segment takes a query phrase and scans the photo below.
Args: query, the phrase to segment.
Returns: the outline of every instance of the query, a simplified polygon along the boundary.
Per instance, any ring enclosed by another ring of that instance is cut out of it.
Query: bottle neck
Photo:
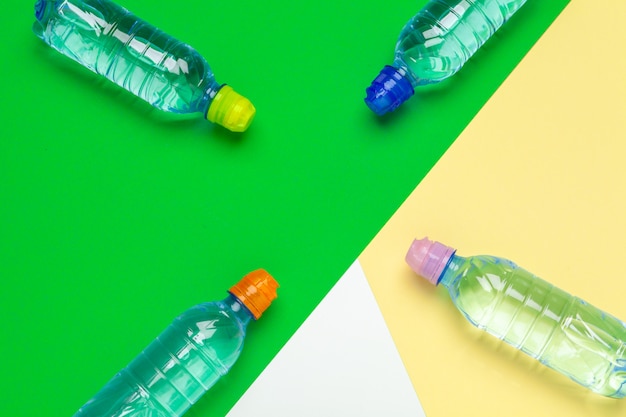
[[[216,96],[218,91],[222,86],[215,81],[212,77],[207,77],[205,81],[201,87],[204,93],[201,99],[198,107],[200,112],[206,117],[209,108],[213,100]]]
[[[460,276],[459,272],[466,259],[455,254],[450,257],[447,264],[442,272],[439,280],[438,285],[442,285],[448,289],[457,281]]]
[[[409,68],[406,62],[401,58],[397,57],[394,61],[393,65],[403,77],[405,79],[410,83],[413,89],[417,88],[423,84]]]
[[[230,310],[234,319],[235,317],[242,325],[244,329],[248,324],[254,317],[250,311],[238,298],[233,295],[229,293],[228,297],[227,297],[222,301]]]

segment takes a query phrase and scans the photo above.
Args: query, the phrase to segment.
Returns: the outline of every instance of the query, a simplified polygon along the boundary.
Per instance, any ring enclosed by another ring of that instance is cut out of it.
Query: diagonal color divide
[[[358,261],[356,261],[348,270],[229,413],[228,417],[259,415],[280,417],[359,416],[371,416],[424,417],[423,411]]]
[[[620,259],[626,243],[626,199],[622,190],[626,175],[622,161],[626,153],[626,78],[626,58],[620,51],[626,50],[626,31],[618,19],[626,14],[626,4],[605,0],[599,3],[572,2],[463,133],[230,412],[229,417],[248,415],[346,415],[375,416],[391,414],[436,417],[454,415],[509,416],[556,415],[605,417],[626,414],[626,402],[599,397],[472,328],[453,307],[443,292],[418,281],[402,259],[412,239],[426,235],[459,248],[460,255],[487,253],[508,257],[548,280],[623,319],[626,313],[622,300],[626,285],[615,273],[615,259]]]
[[[621,275],[621,262],[626,244],[626,165],[626,77],[626,30],[620,21],[626,14],[626,3],[604,0],[596,2],[572,2],[375,238],[359,258],[401,356],[428,417],[464,415],[523,417],[533,416],[606,417],[626,415],[626,401],[605,398],[588,391],[519,352],[472,327],[453,306],[443,288],[434,288],[412,273],[403,258],[413,238],[426,236],[457,248],[460,255],[489,254],[506,257],[565,290],[626,321],[625,282]]]

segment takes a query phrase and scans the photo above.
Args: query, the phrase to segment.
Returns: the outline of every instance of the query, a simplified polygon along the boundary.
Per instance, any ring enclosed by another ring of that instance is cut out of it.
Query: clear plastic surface
[[[413,90],[406,87],[408,83],[414,88],[420,86],[439,82],[455,74],[480,47],[524,4],[527,0],[431,0],[402,29],[396,46],[393,67],[396,73],[391,76],[389,69],[385,68],[366,91],[365,103],[377,114],[381,115],[394,110],[413,95]],[[400,77],[405,78],[405,82],[396,81]]]
[[[197,305],[180,315],[177,319],[125,368],[114,376],[94,397],[78,410],[74,417],[180,417],[231,368],[239,356],[243,347],[246,327],[253,315],[235,296],[230,295],[225,300]]]
[[[38,0],[35,6],[35,21],[33,28],[36,35],[56,50],[94,72],[103,76],[161,110],[181,114],[200,113],[211,121],[220,124],[233,131],[240,132],[246,130],[254,117],[255,109],[246,98],[229,89],[218,95],[224,86],[218,84],[207,62],[195,49],[165,33],[134,15],[124,8],[108,0]],[[216,96],[229,98],[215,101]]]
[[[396,49],[395,66],[408,68],[414,86],[438,82],[456,73],[481,46],[524,4],[527,0],[432,0],[405,25],[400,34]]]
[[[601,310],[537,277],[507,260],[491,256],[479,256],[464,258],[453,254],[439,282],[447,288],[454,303],[471,323],[540,361],[547,366],[560,372],[573,380],[595,392],[609,397],[622,398],[626,396],[626,324]]]

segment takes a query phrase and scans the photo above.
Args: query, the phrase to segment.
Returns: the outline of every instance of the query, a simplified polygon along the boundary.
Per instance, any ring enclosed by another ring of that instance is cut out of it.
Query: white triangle
[[[355,262],[347,271],[230,411],[226,417],[247,417],[254,415],[281,417],[357,416],[362,417],[392,415],[396,417],[426,417],[359,263]]]

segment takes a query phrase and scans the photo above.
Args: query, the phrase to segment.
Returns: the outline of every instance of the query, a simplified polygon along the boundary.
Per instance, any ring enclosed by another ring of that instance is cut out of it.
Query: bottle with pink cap
[[[596,393],[613,398],[622,398],[626,396],[626,324],[577,297],[573,296],[525,270],[508,260],[492,256],[478,256],[462,257],[456,254],[453,248],[425,238],[413,242],[406,256],[406,261],[416,273],[436,285],[441,284],[447,289],[454,304],[473,325],[495,336]]]

